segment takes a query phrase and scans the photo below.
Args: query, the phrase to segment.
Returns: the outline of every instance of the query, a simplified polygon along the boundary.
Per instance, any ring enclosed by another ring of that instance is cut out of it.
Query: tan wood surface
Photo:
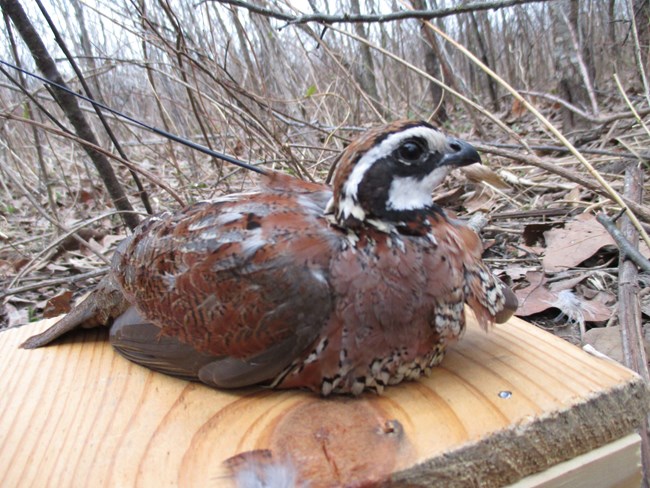
[[[250,474],[264,466],[279,466],[312,486],[360,486],[361,482],[388,481],[398,486],[502,486],[632,434],[648,405],[647,391],[636,374],[612,362],[597,358],[516,318],[486,334],[473,324],[430,378],[389,388],[385,396],[323,399],[306,392],[279,392],[255,389],[226,393],[149,371],[122,358],[105,342],[106,331],[86,330],[51,347],[30,351],[17,348],[21,341],[51,324],[51,320],[0,332],[0,486],[92,487],[233,486],[232,472],[223,461],[241,454],[227,464]]]

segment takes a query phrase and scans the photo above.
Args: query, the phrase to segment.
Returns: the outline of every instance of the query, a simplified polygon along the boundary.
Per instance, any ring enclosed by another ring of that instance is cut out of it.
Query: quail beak
[[[448,149],[439,163],[440,166],[447,165],[459,167],[481,162],[480,156],[476,149],[470,144],[461,140],[453,138],[448,138]]]

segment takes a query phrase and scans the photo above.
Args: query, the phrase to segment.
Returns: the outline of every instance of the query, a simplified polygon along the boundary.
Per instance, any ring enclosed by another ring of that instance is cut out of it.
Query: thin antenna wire
[[[0,59],[0,63],[33,78],[37,79],[49,85],[73,95],[115,115],[131,122],[154,133],[214,157],[248,170],[261,174],[268,174],[265,170],[225,154],[217,152],[209,148],[140,121],[105,105],[55,82],[12,64],[4,60]]]

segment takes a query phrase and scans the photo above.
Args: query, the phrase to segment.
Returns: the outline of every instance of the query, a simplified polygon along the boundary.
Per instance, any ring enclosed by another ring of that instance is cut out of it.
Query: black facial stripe
[[[367,170],[357,189],[357,193],[358,201],[362,202],[365,210],[377,215],[377,213],[386,208],[389,191],[393,178],[393,173],[395,170],[395,163],[392,158],[388,157],[377,161]]]
[[[388,203],[390,188],[395,177],[410,178],[420,180],[429,175],[436,167],[442,156],[438,153],[430,153],[427,159],[416,164],[406,165],[396,161],[394,157],[388,156],[377,161],[367,170],[357,189],[357,198],[370,217],[381,218],[387,218],[393,220],[400,220],[407,217],[414,211],[398,211],[387,209]]]

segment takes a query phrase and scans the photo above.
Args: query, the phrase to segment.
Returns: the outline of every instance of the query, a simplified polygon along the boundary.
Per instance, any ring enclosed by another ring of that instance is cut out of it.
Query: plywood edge
[[[635,375],[630,381],[604,392],[600,392],[569,408],[539,417],[527,423],[521,423],[478,441],[459,448],[392,475],[386,486],[430,487],[433,483],[452,488],[456,487],[479,486],[483,488],[504,486],[605,445],[633,433],[647,413],[650,402],[650,392],[641,378]]]
[[[507,488],[558,488],[562,487],[579,488],[591,488],[597,486],[604,486],[622,488],[638,488],[642,481],[641,454],[641,437],[637,434],[632,434],[623,438],[565,462],[559,464],[541,473],[529,476],[510,486]]]

